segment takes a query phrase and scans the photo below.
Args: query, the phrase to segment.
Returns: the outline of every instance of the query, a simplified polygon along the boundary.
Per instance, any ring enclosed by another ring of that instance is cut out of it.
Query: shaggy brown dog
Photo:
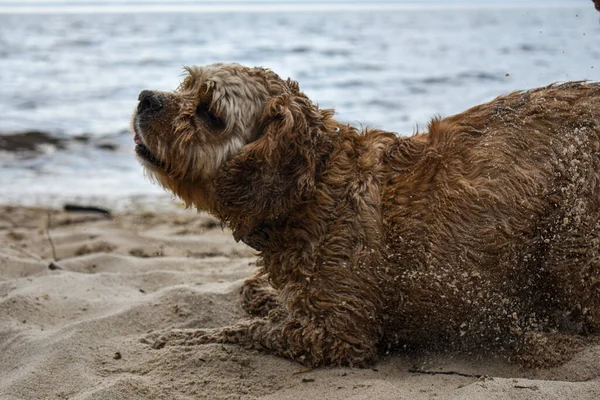
[[[174,93],[143,91],[133,120],[137,155],[156,180],[190,205],[215,215],[232,230],[234,235],[260,252],[260,272],[242,288],[245,309],[256,316],[231,327],[213,330],[177,330],[159,337],[154,346],[209,343],[237,343],[297,360],[308,365],[364,365],[372,362],[377,353],[396,345],[461,350],[490,350],[536,364],[560,362],[582,345],[582,336],[600,330],[600,84],[575,82],[509,94],[455,116],[431,121],[428,131],[404,138],[381,130],[359,130],[332,119],[333,111],[320,109],[301,92],[296,81],[281,79],[270,70],[231,64],[187,68],[189,74]]]

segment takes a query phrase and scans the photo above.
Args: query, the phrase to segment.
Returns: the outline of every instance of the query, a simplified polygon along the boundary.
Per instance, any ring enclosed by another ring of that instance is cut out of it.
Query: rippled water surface
[[[545,8],[538,7],[406,9],[365,11],[237,12],[0,14],[0,135],[36,129],[64,138],[85,134],[92,141],[71,143],[61,150],[48,145],[43,153],[26,155],[0,152],[0,199],[37,202],[56,197],[97,196],[117,197],[161,192],[146,181],[132,154],[131,138],[126,133],[138,93],[144,89],[173,90],[181,80],[184,65],[229,61],[269,67],[282,76],[297,79],[302,89],[322,107],[335,107],[341,121],[378,127],[408,135],[435,114],[450,115],[506,92],[562,81],[600,78],[600,26],[591,2],[573,0],[572,6]],[[108,140],[115,145],[110,152],[97,143]]]

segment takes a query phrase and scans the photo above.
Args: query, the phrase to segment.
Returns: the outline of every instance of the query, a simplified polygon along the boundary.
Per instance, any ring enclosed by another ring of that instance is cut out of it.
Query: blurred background
[[[352,124],[377,127],[408,136],[435,115],[450,115],[513,90],[526,89],[559,81],[600,79],[600,23],[591,0],[540,0],[324,1],[232,1],[102,0],[88,1],[0,0],[0,203],[58,205],[69,200],[113,207],[170,197],[147,180],[134,156],[128,121],[142,89],[174,90],[182,78],[184,65],[230,62],[269,67],[280,75],[298,80],[303,91],[322,107],[337,109],[337,119]]]

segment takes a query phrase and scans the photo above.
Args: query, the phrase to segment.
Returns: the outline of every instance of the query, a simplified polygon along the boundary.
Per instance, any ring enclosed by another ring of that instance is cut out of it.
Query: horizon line
[[[116,5],[110,4],[105,6],[94,4],[71,6],[56,5],[52,6],[3,6],[0,1],[0,14],[20,14],[85,13],[151,13],[170,12],[174,13],[191,12],[276,12],[299,11],[338,11],[419,10],[450,10],[473,9],[539,8],[574,8],[583,7],[584,3],[577,3],[573,1],[559,0],[544,4],[532,1],[506,1],[490,3],[476,3],[471,0],[461,0],[452,3],[438,0],[434,3],[430,3],[378,1],[370,3],[356,1],[349,4],[342,4],[338,2],[331,2],[327,4],[307,3],[300,2],[292,4],[276,4],[272,1],[249,4],[182,4],[178,5],[140,4]]]

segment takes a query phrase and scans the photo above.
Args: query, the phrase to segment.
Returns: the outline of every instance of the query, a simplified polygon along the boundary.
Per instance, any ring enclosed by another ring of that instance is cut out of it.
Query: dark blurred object
[[[600,0],[592,0],[594,3],[596,10],[600,12]]]
[[[25,151],[40,151],[40,146],[45,145],[51,145],[63,150],[65,148],[64,141],[47,133],[39,131],[28,131],[26,132],[18,133],[0,136],[0,150],[12,152]]]
[[[99,207],[91,206],[84,206],[73,204],[65,204],[64,207],[64,211],[69,212],[78,212],[97,213],[102,214],[108,218],[112,217],[111,216],[111,211]]]

